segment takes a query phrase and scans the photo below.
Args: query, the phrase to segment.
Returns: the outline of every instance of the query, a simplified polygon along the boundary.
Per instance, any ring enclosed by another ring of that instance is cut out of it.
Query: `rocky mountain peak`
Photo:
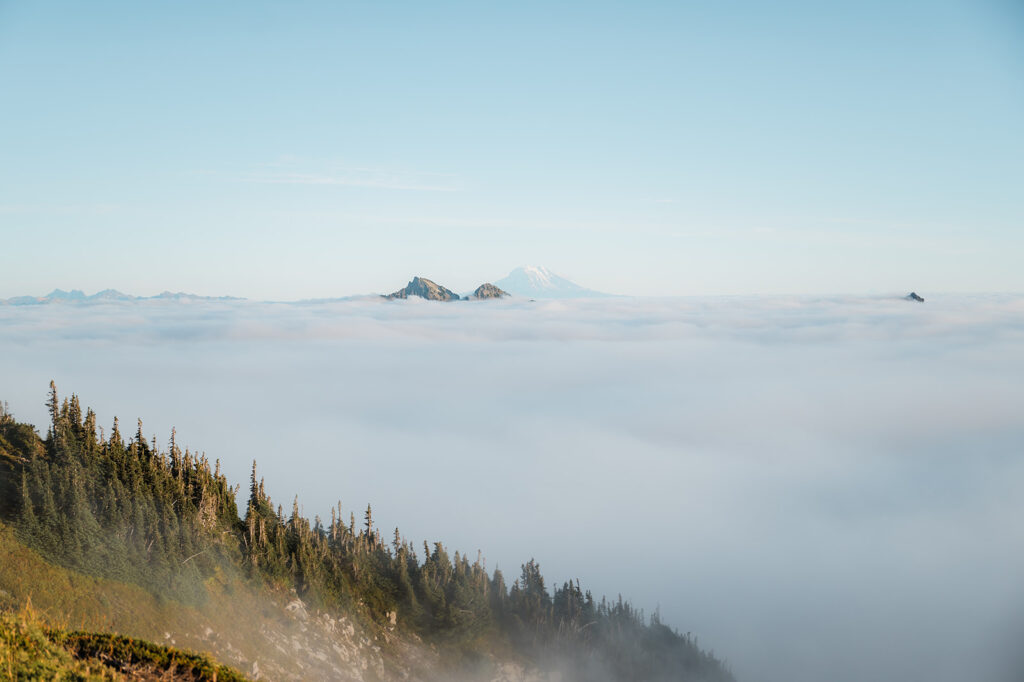
[[[390,294],[385,296],[385,298],[392,299],[408,299],[411,295],[429,300],[448,301],[461,299],[459,295],[444,287],[428,279],[417,276],[410,281],[406,287]]]
[[[485,299],[500,298],[511,295],[509,293],[490,283],[484,283],[477,288],[472,294],[472,298],[477,299]]]
[[[904,300],[919,302],[924,302],[924,299],[915,292],[912,292],[906,296]]]
[[[47,294],[44,298],[55,300],[82,300],[86,298],[86,296],[82,290],[76,289],[69,291],[65,291],[58,288]]]

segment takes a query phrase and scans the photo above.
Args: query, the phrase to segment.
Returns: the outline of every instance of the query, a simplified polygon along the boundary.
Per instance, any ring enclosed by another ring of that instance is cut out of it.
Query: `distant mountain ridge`
[[[452,290],[425,277],[416,276],[403,288],[380,297],[391,300],[415,297],[437,301],[486,300],[511,296],[526,298],[555,299],[602,297],[611,295],[583,287],[540,266],[522,266],[514,270],[502,279],[482,284],[471,292],[461,296]],[[244,297],[224,296],[205,296],[182,292],[165,291],[155,296],[137,296],[109,288],[90,295],[78,288],[67,291],[58,288],[43,296],[17,296],[0,300],[0,306],[25,306],[59,304],[91,304],[117,302],[172,301],[180,302],[219,301],[246,301]],[[297,303],[324,302],[361,298],[357,295],[340,298],[307,299],[292,302]]]
[[[0,299],[0,305],[11,305],[15,306],[78,303],[99,303],[117,301],[139,301],[162,300],[185,301],[228,301],[247,300],[243,298],[228,296],[204,296],[182,292],[175,292],[165,291],[157,295],[148,297],[131,295],[114,289],[106,289],[91,295],[86,295],[80,288],[67,291],[58,288],[43,296],[18,296],[6,299]]]
[[[532,298],[547,298],[554,299],[600,297],[608,296],[608,294],[585,288],[541,266],[522,266],[517,268],[504,278],[493,282],[496,286],[516,296]]]

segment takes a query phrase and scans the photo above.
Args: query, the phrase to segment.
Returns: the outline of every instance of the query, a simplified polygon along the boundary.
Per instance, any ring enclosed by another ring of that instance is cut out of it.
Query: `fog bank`
[[[363,300],[315,304],[231,302],[160,302],[0,307],[0,394],[18,418],[45,424],[45,393],[51,377],[63,392],[78,392],[108,429],[115,413],[129,425],[138,415],[163,444],[174,425],[181,445],[206,450],[243,488],[254,458],[275,501],[285,504],[297,493],[307,515],[327,515],[336,499],[358,516],[370,501],[381,528],[475,554],[477,549],[512,578],[522,562],[536,556],[550,583],[578,577],[598,595],[620,593],[648,611],[660,605],[663,620],[726,657],[740,680],[789,681],[1019,679],[1024,606],[1024,417],[1024,296],[928,296],[924,305],[893,298],[710,298],[436,303]]]

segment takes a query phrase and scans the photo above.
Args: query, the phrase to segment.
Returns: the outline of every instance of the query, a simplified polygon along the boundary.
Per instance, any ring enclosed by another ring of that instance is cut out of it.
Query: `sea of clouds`
[[[0,397],[19,418],[45,426],[44,401],[50,379],[94,408],[107,429],[116,413],[130,433],[138,416],[163,445],[175,425],[179,443],[208,452],[244,490],[254,458],[273,498],[287,508],[296,493],[306,514],[327,516],[337,499],[360,520],[367,502],[386,537],[397,525],[410,540],[438,540],[502,568],[510,582],[525,560],[535,556],[551,583],[578,577],[596,593],[628,598],[727,658],[739,680],[772,682],[1020,679],[1024,617],[1024,296],[939,296],[919,305],[893,297],[754,297],[433,303],[369,299],[305,304],[149,301],[82,305],[0,306]]]

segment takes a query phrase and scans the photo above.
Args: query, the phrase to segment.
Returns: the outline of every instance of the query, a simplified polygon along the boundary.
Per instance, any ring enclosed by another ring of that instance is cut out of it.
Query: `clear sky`
[[[300,2],[276,3],[0,2],[0,297],[44,293],[55,287],[153,294],[166,289],[280,299],[391,291],[418,273],[461,291],[501,277],[518,264],[538,263],[592,288],[626,294],[1024,291],[1024,9],[1014,0],[803,2]]]

